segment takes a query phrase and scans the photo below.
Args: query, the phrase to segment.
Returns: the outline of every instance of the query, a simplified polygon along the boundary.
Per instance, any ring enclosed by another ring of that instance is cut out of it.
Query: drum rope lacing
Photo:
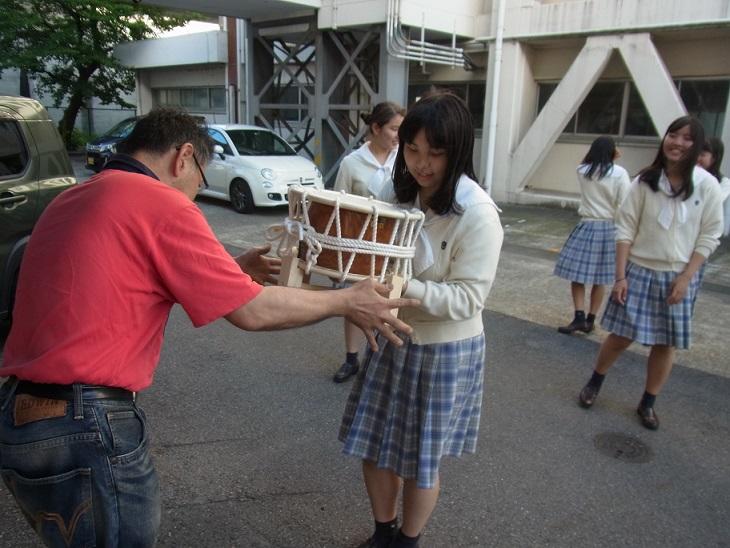
[[[277,255],[282,258],[291,254],[294,243],[303,242],[307,247],[305,255],[305,273],[310,273],[323,249],[336,251],[341,282],[346,280],[357,253],[370,255],[371,263],[371,275],[375,275],[375,256],[385,257],[379,277],[380,282],[384,281],[389,261],[394,260],[394,271],[407,280],[412,276],[411,260],[415,254],[415,239],[423,224],[423,216],[416,222],[408,222],[410,212],[404,209],[400,218],[395,218],[395,225],[388,243],[377,242],[377,232],[379,212],[375,204],[364,222],[357,239],[343,237],[340,216],[340,197],[336,197],[333,209],[323,233],[319,233],[310,225],[308,192],[304,191],[300,202],[295,205],[295,217],[303,217],[303,221],[287,218],[282,224],[269,227],[266,231],[266,240],[273,242],[278,240]],[[369,226],[372,226],[372,240],[362,239]],[[334,223],[337,236],[328,235]],[[343,260],[343,254],[350,255],[345,264]],[[400,230],[402,220],[405,225],[405,230]],[[395,239],[400,236],[396,245]]]

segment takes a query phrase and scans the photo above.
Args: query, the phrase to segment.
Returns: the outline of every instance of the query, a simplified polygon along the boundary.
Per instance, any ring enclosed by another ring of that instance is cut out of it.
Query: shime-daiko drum
[[[288,190],[289,215],[282,225],[271,226],[267,233],[268,240],[279,240],[277,253],[284,261],[279,285],[301,285],[292,274],[294,268],[303,270],[305,275],[314,272],[338,281],[357,281],[371,276],[382,283],[397,278],[403,282],[411,278],[417,238],[424,221],[424,214],[418,209],[405,209],[373,199],[339,192],[293,186]]]

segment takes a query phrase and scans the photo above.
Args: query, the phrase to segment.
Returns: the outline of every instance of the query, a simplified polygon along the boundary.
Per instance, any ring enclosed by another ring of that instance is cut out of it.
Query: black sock
[[[373,537],[374,540],[383,539],[391,539],[395,537],[398,531],[398,521],[397,517],[392,520],[387,522],[381,522],[375,521],[375,531]]]
[[[353,365],[357,364],[358,362],[358,352],[354,352],[354,353],[347,352],[346,355],[346,363]]]
[[[639,407],[646,409],[653,407],[656,399],[656,395],[651,394],[645,391],[640,402]]]
[[[595,314],[589,313],[586,318],[586,322],[590,324],[593,324],[595,320]]]
[[[398,530],[397,534],[391,544],[391,548],[412,548],[418,546],[418,542],[420,535],[414,537],[410,537],[404,534],[402,530]]]
[[[594,371],[592,375],[592,376],[588,382],[589,385],[595,388],[600,389],[605,378],[605,374],[600,374],[595,371]]]

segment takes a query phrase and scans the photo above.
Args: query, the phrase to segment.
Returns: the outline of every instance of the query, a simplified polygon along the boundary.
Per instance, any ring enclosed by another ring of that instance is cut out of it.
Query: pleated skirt
[[[667,271],[657,271],[645,268],[629,261],[626,272],[628,288],[626,302],[623,306],[610,298],[601,321],[602,327],[612,333],[632,340],[644,345],[667,345],[682,349],[690,348],[691,341],[692,319],[696,299],[701,280],[700,271],[696,272],[690,282],[685,296],[681,302],[673,305],[667,304],[666,300],[671,291],[671,284],[678,273]]]
[[[579,222],[571,232],[560,253],[553,272],[557,276],[575,282],[586,284],[608,285],[613,283],[615,271],[615,227],[613,221],[597,221],[589,220]]]
[[[401,348],[391,344],[381,337],[377,340],[381,350],[374,352],[368,349],[346,405],[339,433],[345,454],[374,462],[378,468],[387,469],[404,479],[416,479],[419,488],[432,488],[438,476],[439,462],[444,455],[457,456],[476,451],[482,401],[485,349],[485,338],[482,334],[472,338],[439,344],[417,345],[406,338]]]

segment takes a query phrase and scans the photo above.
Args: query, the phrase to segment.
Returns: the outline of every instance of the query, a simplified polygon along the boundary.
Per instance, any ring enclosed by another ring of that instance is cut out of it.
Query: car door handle
[[[11,193],[8,192],[0,194],[0,204],[4,207],[8,208],[16,204],[27,202],[28,198],[24,195],[15,195]]]

